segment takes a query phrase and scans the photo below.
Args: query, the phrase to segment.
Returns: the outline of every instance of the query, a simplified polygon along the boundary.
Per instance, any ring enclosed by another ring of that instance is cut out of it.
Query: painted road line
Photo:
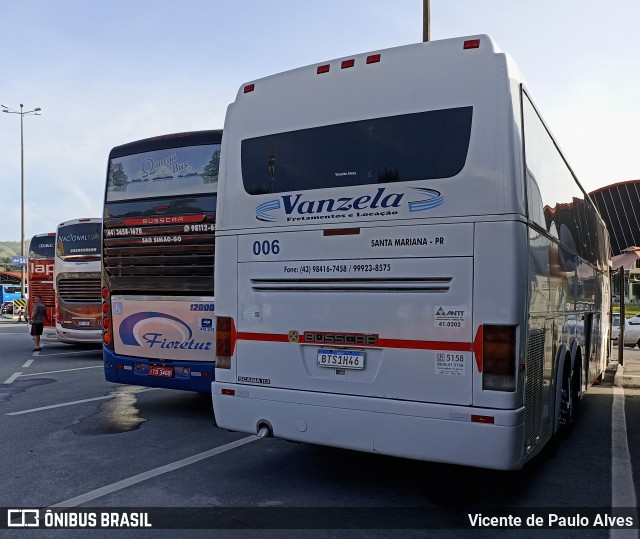
[[[42,358],[57,356],[65,356],[73,354],[90,354],[100,352],[98,353],[102,354],[102,350],[89,350],[87,351],[80,351],[72,352],[58,353],[46,354],[39,356]]]
[[[87,399],[52,405],[26,410],[8,413],[5,415],[12,416],[21,415],[40,411],[52,409],[80,404],[94,401],[111,399],[114,396],[110,395],[109,396],[105,396]]]
[[[25,363],[22,367],[23,368],[27,368],[33,363],[34,359],[31,359],[26,362]]]
[[[68,369],[62,370],[50,371],[21,375],[21,377],[27,377],[43,375],[50,374],[68,372],[88,369],[103,368],[103,365],[99,365],[97,366],[92,366],[77,368]]]
[[[625,402],[625,395],[623,387],[613,386],[612,423],[612,440],[611,444],[612,454],[611,461],[612,495],[611,503],[612,515],[616,516],[616,508],[625,508],[624,516],[628,516],[627,508],[633,508],[637,506],[628,441],[626,425]],[[638,530],[611,528],[610,533],[610,539],[629,539],[638,537]],[[634,517],[637,523],[637,510]]]
[[[3,384],[10,384],[14,382],[17,378],[21,376],[22,373],[20,372],[14,372],[8,379],[3,382]]]
[[[90,402],[102,400],[107,400],[116,397],[116,394],[80,400],[57,404],[25,410],[8,413],[4,415],[13,416],[20,415],[42,411],[63,407]],[[145,392],[157,390],[162,388],[143,388],[132,394],[136,395]],[[32,375],[23,375],[27,377]]]
[[[51,506],[52,508],[59,507],[75,507],[93,500],[129,487],[136,484],[163,474],[168,473],[203,460],[220,454],[260,439],[257,435],[252,435],[224,445],[160,467],[142,473],[94,490]]]

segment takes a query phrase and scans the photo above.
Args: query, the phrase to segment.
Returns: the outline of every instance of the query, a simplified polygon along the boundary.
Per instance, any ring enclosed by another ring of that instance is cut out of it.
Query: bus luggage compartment
[[[461,226],[469,233],[464,242],[452,242],[453,247],[441,250],[438,257],[418,257],[416,249],[403,251],[413,256],[398,256],[393,240],[388,251],[397,256],[382,258],[306,258],[305,249],[285,249],[289,253],[302,253],[304,259],[269,261],[246,260],[239,263],[238,276],[239,285],[236,356],[237,382],[262,386],[425,402],[471,405],[474,362],[472,350],[473,330],[471,305],[473,268],[471,255],[472,227],[464,225],[447,225],[432,228],[456,230],[452,237],[463,236]],[[330,256],[330,250],[315,242],[308,242],[315,232],[297,232],[291,235],[280,233],[282,250],[295,244],[314,244],[316,254]],[[380,235],[379,231],[366,231],[358,239],[360,244],[373,245],[365,236]],[[264,235],[244,236],[242,243],[265,242]],[[414,227],[413,235],[426,236],[425,227]],[[359,251],[341,248],[339,252],[354,254]]]

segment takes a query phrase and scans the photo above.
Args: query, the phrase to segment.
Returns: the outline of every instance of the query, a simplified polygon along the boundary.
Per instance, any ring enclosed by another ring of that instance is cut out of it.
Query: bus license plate
[[[149,366],[148,373],[150,376],[165,377],[173,377],[173,368],[171,367],[153,366]]]
[[[326,367],[346,369],[364,369],[364,359],[365,353],[361,351],[338,350],[320,349],[317,355],[317,364],[321,367]]]

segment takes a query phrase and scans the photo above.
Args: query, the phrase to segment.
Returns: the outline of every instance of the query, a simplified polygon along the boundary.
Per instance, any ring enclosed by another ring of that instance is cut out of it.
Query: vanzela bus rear
[[[217,358],[213,400],[219,427],[255,433],[263,427],[282,438],[411,458],[511,470],[533,457],[555,433],[572,422],[582,395],[603,370],[608,344],[608,237],[604,223],[570,169],[536,109],[513,61],[485,35],[414,45],[343,58],[257,80],[243,86],[226,114],[216,234]]]

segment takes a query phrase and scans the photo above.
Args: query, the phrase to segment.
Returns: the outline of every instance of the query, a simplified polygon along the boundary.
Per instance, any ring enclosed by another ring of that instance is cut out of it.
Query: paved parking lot
[[[224,531],[228,536],[281,536],[293,533],[261,528],[303,528],[305,536],[422,537],[425,530],[412,528],[467,527],[466,511],[516,511],[520,508],[610,508],[615,495],[637,499],[638,467],[634,468],[624,491],[613,478],[612,434],[617,428],[612,417],[613,379],[589,392],[584,402],[582,419],[555,453],[543,456],[517,472],[497,472],[406,460],[250,436],[217,429],[209,395],[110,384],[103,380],[101,348],[45,343],[41,352],[34,353],[25,325],[2,321],[0,327],[0,425],[2,453],[0,507],[47,507],[163,509],[168,519],[154,516],[164,527],[188,528],[195,525],[251,528],[250,532]],[[627,416],[637,420],[625,423],[633,463],[640,453],[640,391],[624,390]],[[455,538],[460,531],[433,528],[431,534]],[[495,530],[474,530],[474,536],[495,537]],[[608,530],[589,530],[589,537],[608,537]],[[184,529],[179,535],[203,536],[201,531]],[[403,522],[409,530],[388,530],[397,526]],[[356,526],[370,530],[338,529]],[[533,537],[541,530],[528,531]]]

